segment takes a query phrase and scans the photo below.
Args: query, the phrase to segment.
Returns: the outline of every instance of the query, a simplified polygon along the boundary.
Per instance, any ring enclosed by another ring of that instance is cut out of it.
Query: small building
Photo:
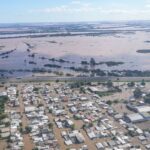
[[[135,107],[136,111],[140,113],[146,112],[150,112],[150,106],[142,105],[144,106],[139,106]]]
[[[81,97],[80,100],[83,101],[87,101],[88,100],[87,97]]]
[[[104,145],[103,147],[102,143],[96,143],[96,146],[98,150],[104,150]]]
[[[150,144],[149,144],[145,146],[147,149],[150,149]]]
[[[27,113],[35,111],[37,109],[33,106],[27,106],[29,107],[25,107],[25,113]]]
[[[1,136],[1,138],[6,138],[10,136],[10,132],[5,132],[0,134]]]
[[[83,135],[82,134],[78,132],[77,134],[76,132],[76,138],[79,143],[84,143],[85,139]]]
[[[90,87],[88,88],[91,92],[95,93],[99,91],[97,88],[98,87]]]
[[[150,113],[148,112],[142,112],[144,113],[140,113],[144,118],[145,119],[148,121],[150,120]]]
[[[134,114],[129,114],[125,116],[125,120],[128,122],[136,123],[140,122],[145,121],[144,117],[138,113],[132,113]]]
[[[77,111],[78,111],[76,107],[71,107],[70,110],[72,113],[77,113]]]

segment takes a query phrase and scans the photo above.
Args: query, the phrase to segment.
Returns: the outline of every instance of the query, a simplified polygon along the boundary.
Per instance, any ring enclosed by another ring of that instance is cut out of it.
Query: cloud
[[[87,3],[76,0],[73,1],[67,5],[63,5],[55,7],[52,7],[41,9],[30,10],[31,13],[35,12],[46,13],[79,13],[83,12],[84,13],[91,12],[95,12],[101,9],[100,7],[96,7],[91,4],[92,3]]]
[[[89,5],[84,5],[78,8],[73,8],[66,5],[61,5],[63,6],[49,8],[34,10],[30,12],[34,12],[47,13],[102,13],[109,14],[113,13],[118,14],[116,13],[121,14],[130,14],[145,13],[150,13],[150,10],[145,9],[147,10],[130,9],[120,9],[116,8],[112,9],[107,9],[100,7],[92,7]],[[150,5],[146,6],[149,7],[150,7]]]
[[[73,1],[67,4],[54,7],[49,7],[40,9],[36,9],[29,11],[32,13],[43,13],[49,15],[49,14],[57,16],[59,16],[60,13],[62,17],[63,13],[64,14],[63,18],[65,18],[65,16],[69,18],[73,18],[70,16],[74,15],[73,16],[80,19],[92,20],[94,19],[97,20],[100,18],[108,18],[108,19],[112,18],[121,19],[119,18],[126,19],[131,18],[140,19],[146,19],[150,18],[150,0],[146,0],[146,9],[143,4],[143,8],[139,8],[141,9],[134,7],[135,8],[124,6],[126,5],[118,5],[113,4],[105,6],[103,5],[96,5],[93,3],[92,2],[90,3],[86,1],[82,0],[73,0]]]

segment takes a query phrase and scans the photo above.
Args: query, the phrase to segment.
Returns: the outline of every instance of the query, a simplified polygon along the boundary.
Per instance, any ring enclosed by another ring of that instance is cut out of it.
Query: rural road
[[[34,77],[17,78],[13,78],[5,79],[0,79],[0,82],[39,82],[54,81],[63,81],[61,82],[68,81],[72,82],[75,81],[82,81],[86,82],[85,81],[89,82],[94,81],[109,81],[107,80],[116,81],[125,81],[123,82],[129,81],[127,82],[133,81],[138,82],[142,80],[143,78],[146,81],[150,81],[150,77],[118,77],[120,78],[116,77],[60,77],[56,76],[58,77],[54,76],[36,76]]]

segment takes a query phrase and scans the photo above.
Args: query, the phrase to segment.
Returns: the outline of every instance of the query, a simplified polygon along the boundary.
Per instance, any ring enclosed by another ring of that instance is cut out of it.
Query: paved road
[[[110,80],[115,81],[125,81],[123,82],[128,81],[133,81],[137,82],[142,80],[143,78],[146,81],[150,81],[150,77],[118,77],[120,78],[116,77],[64,77],[48,76],[40,76],[36,77],[31,77],[19,78],[15,79],[17,78],[4,79],[0,79],[0,82],[39,82],[54,81],[58,81],[56,80],[64,82],[65,81],[85,81],[89,82],[94,81],[106,81]]]

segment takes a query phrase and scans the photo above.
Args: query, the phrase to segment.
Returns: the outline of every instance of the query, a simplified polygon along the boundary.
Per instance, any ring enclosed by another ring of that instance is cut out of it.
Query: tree
[[[115,104],[119,103],[119,101],[117,99],[113,101]]]
[[[109,88],[113,86],[113,84],[111,80],[110,80],[105,84],[107,84],[107,88],[108,86]]]
[[[11,136],[7,137],[7,142],[9,143],[13,142],[12,141],[10,137]]]
[[[31,132],[32,128],[27,126],[25,128],[27,134]]]
[[[96,64],[95,59],[93,58],[90,59],[90,64],[91,66],[95,66]]]
[[[19,91],[17,89],[16,97],[20,96],[19,95]]]
[[[48,125],[50,129],[53,128],[53,123],[49,123]]]
[[[52,113],[52,109],[49,109],[49,113]]]
[[[133,82],[129,82],[128,85],[127,83],[128,87],[134,87],[135,85],[136,84],[132,81]]]
[[[113,135],[112,140],[117,140],[116,136],[114,136]]]
[[[90,64],[86,61],[81,61],[81,64],[83,65],[87,65]]]
[[[147,94],[144,98],[145,103],[146,103],[150,104],[150,94]]]
[[[80,87],[80,93],[85,93],[85,91],[84,87]]]
[[[38,150],[38,148],[34,147],[36,148],[31,149],[34,150]]]
[[[8,118],[8,115],[3,113],[4,114],[0,114],[0,120],[5,119],[7,116]]]
[[[137,98],[141,98],[142,94],[142,91],[138,88],[136,88],[134,92],[134,97]]]
[[[146,84],[144,79],[141,81],[141,85],[144,86],[146,85],[144,84]]]
[[[112,105],[112,101],[108,100],[106,103],[109,105]]]
[[[54,82],[59,83],[59,79],[58,79]]]
[[[19,129],[20,133],[23,133],[23,128],[21,126]]]
[[[71,129],[74,130],[75,130],[75,124],[73,124],[72,126],[71,124]]]
[[[39,92],[39,88],[38,87],[34,87],[33,91],[35,92]]]
[[[38,107],[43,107],[45,105],[41,103],[39,103],[37,107],[40,108]]]

